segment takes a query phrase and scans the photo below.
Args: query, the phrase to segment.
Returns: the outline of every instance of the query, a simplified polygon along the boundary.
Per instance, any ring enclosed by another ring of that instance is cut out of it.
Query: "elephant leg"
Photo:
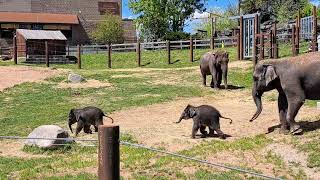
[[[195,137],[195,136],[199,129],[200,128],[199,125],[194,123],[193,125],[191,137],[193,140]]]
[[[227,64],[225,68],[224,66],[222,70],[222,74],[224,81],[224,85],[225,89],[228,89],[227,78],[228,80],[227,76],[228,72],[228,66]]]
[[[81,120],[79,121],[78,121],[76,129],[76,135],[75,133],[76,136],[80,133],[84,126],[84,122]]]
[[[205,74],[202,70],[201,72],[203,81],[203,86],[206,86],[206,75],[207,77],[206,72]]]
[[[200,136],[203,138],[207,137],[208,134],[206,130],[205,131],[206,128],[207,127],[202,125],[200,128],[200,131],[202,135]]]
[[[215,136],[214,129],[212,129],[209,125],[209,135],[210,137],[214,137]]]
[[[294,92],[296,93],[287,93],[288,107],[287,116],[286,114],[286,119],[290,126],[290,132],[294,134],[297,134],[302,132],[302,130],[299,125],[295,122],[295,118],[299,110],[304,103],[305,99],[305,97],[303,92],[301,89],[300,93]]]
[[[219,69],[217,71],[217,87],[219,87],[219,89],[222,81],[222,71],[223,70]]]
[[[84,124],[84,132],[88,134],[92,134],[92,132],[90,128],[90,125],[86,124],[85,126]]]
[[[212,67],[211,69],[210,67],[210,71],[212,75],[212,79],[211,86],[213,88],[218,88],[217,84],[218,86],[217,79],[217,72],[216,67]]]
[[[94,125],[95,131],[96,132],[98,132],[98,126]]]
[[[289,132],[288,127],[289,129],[288,121],[287,123],[286,117],[288,108],[288,104],[287,99],[284,93],[279,93],[278,99],[278,103],[279,117],[281,125],[280,132],[282,134],[288,134]]]
[[[226,139],[226,135],[219,129],[221,128],[215,128],[214,130],[216,131],[220,139]]]

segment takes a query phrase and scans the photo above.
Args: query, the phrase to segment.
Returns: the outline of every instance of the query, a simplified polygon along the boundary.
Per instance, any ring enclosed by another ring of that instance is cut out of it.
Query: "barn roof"
[[[55,24],[79,24],[79,21],[77,15],[69,14],[63,14],[35,13],[29,13],[11,12],[0,12],[0,22],[5,23],[36,23]]]
[[[63,35],[61,31],[56,31],[38,30],[33,30],[21,29],[17,29],[16,32],[23,36],[26,40],[67,40],[67,38]]]

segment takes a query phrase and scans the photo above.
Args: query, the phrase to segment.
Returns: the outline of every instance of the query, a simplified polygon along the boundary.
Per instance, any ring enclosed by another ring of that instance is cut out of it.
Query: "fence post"
[[[300,14],[300,9],[299,12],[298,16],[296,20],[296,44],[295,42],[296,46],[296,55],[300,54],[299,53],[300,43],[300,23],[301,19]]]
[[[120,159],[119,138],[119,130],[120,132],[119,126],[107,125],[102,125],[98,127],[99,152],[98,155],[99,164],[98,171],[98,176],[99,180],[119,180],[120,178]]]
[[[67,56],[70,56],[70,47],[71,46],[67,45]]]
[[[141,44],[139,39],[137,42],[137,47],[136,49],[137,53],[137,57],[138,65],[140,68],[141,64]]]
[[[45,41],[45,55],[46,67],[49,67],[49,54],[48,45],[48,41]]]
[[[17,59],[18,55],[16,54],[18,54],[17,49],[17,42],[16,35],[14,35],[13,40],[13,52],[14,64],[17,64]]]
[[[78,65],[78,69],[81,69],[81,47],[78,43],[77,48],[77,53]]]
[[[193,50],[193,39],[194,38],[190,37],[190,62],[193,62],[193,55],[194,57]]]
[[[167,50],[168,60],[168,64],[171,64],[171,52],[170,41],[166,41]]]
[[[273,47],[274,49],[273,44],[273,32],[272,31],[274,30],[271,29],[268,36],[269,36],[269,40],[268,38],[269,43],[268,43],[270,47],[268,56],[270,57],[268,58],[273,58]]]
[[[253,40],[254,38],[253,47],[253,63],[254,67],[256,66],[257,62],[257,41],[258,27],[259,27],[258,24],[258,15],[256,14],[254,18],[254,35]]]
[[[273,54],[274,58],[273,56],[274,59],[278,59],[278,50],[277,35],[277,26],[276,21],[273,25],[273,52],[274,50]]]
[[[264,34],[261,33],[260,40],[260,60],[263,60],[264,58]]]
[[[108,49],[108,68],[111,68],[112,66],[112,61],[111,57],[112,49],[112,45],[110,44],[107,45]]]
[[[295,38],[296,35],[296,31],[295,33],[296,29],[295,25],[293,25],[292,28],[292,41],[291,39],[292,43],[292,55],[295,56],[296,54],[296,36]]]
[[[240,56],[239,60],[243,60],[243,51],[244,53],[243,48],[243,16],[240,16],[240,44],[239,42],[240,48],[240,53],[239,56],[240,54],[239,58]]]
[[[312,47],[312,51],[315,52],[318,50],[317,37],[317,11],[316,6],[313,6],[313,40]]]
[[[211,51],[212,50],[214,50],[214,37],[212,35],[210,42]]]
[[[240,52],[241,54],[240,47],[240,32],[238,32],[237,35],[237,59],[240,60],[241,60],[240,57],[241,59]]]

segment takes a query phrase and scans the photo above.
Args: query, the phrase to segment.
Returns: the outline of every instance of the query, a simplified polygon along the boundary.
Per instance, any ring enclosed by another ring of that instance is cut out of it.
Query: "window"
[[[107,13],[105,12],[109,12],[115,15],[120,15],[120,11],[119,6],[117,2],[98,2],[98,9],[100,13],[100,15],[103,15]]]
[[[42,30],[43,29],[43,25],[39,24],[33,24],[32,27],[33,30]]]

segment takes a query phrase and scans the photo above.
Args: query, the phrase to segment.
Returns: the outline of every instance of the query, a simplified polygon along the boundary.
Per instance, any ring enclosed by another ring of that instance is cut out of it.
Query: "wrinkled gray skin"
[[[112,119],[112,123],[113,123],[113,119],[112,118],[105,115],[101,109],[94,107],[90,106],[82,109],[71,109],[68,118],[68,124],[71,131],[73,133],[72,129],[72,125],[75,123],[77,123],[76,133],[76,137],[83,128],[85,133],[92,134],[90,127],[92,124],[94,127],[96,132],[98,131],[98,127],[99,125],[103,125],[103,118],[104,116],[109,118]]]
[[[206,86],[206,76],[208,75],[212,75],[211,87],[216,88],[220,88],[221,82],[223,76],[225,88],[226,90],[228,87],[227,82],[228,64],[229,60],[229,56],[227,52],[217,52],[215,53],[209,52],[204,55],[203,56],[200,61],[200,70],[202,75],[203,81],[203,85]]]
[[[184,119],[186,120],[192,118],[194,123],[193,124],[191,138],[195,138],[195,136],[199,129],[202,135],[202,137],[207,137],[208,135],[207,131],[205,129],[207,126],[209,129],[209,135],[212,136],[214,135],[214,131],[217,132],[218,136],[222,139],[226,138],[225,134],[220,130],[220,118],[229,119],[231,125],[232,121],[230,118],[223,117],[218,110],[211,106],[207,105],[202,105],[197,107],[190,105],[188,105],[184,110],[181,115],[178,122],[175,123],[179,123]]]
[[[320,60],[308,60],[298,59],[296,60],[276,60],[262,61],[256,65],[253,75],[253,82],[252,95],[257,108],[256,112],[250,121],[256,120],[262,111],[262,103],[261,98],[264,92],[275,89],[279,92],[278,101],[278,107],[281,126],[280,133],[290,133],[295,134],[303,132],[299,125],[295,122],[295,118],[299,110],[304,103],[306,99],[313,100],[320,100]]]

